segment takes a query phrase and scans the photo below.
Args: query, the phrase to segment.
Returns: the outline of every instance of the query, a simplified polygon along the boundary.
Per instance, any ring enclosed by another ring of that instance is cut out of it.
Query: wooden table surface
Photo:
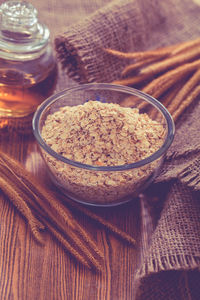
[[[137,242],[136,247],[131,246],[112,235],[101,226],[93,222],[85,216],[74,212],[74,216],[87,231],[94,237],[105,256],[105,263],[104,272],[100,274],[91,271],[76,262],[52,237],[47,231],[45,235],[45,242],[44,246],[37,244],[32,235],[26,222],[0,190],[0,300],[7,300],[86,300],[133,300],[134,290],[133,283],[135,270],[140,261],[141,254],[145,249],[152,225],[148,210],[144,205],[143,201],[138,199],[119,207],[104,209],[93,209],[98,214],[102,216],[135,238]],[[31,1],[39,12],[39,18],[50,28],[53,40],[56,34],[65,30],[66,26],[77,21],[82,17],[108,2],[104,0],[88,1],[77,1],[61,0],[57,1],[51,0]],[[34,138],[32,134],[25,135],[12,131],[6,134],[0,133],[0,149],[22,162],[26,169],[30,171],[38,178],[44,180],[46,172],[43,164]],[[71,86],[73,82],[64,75],[59,66],[58,82],[55,91]]]

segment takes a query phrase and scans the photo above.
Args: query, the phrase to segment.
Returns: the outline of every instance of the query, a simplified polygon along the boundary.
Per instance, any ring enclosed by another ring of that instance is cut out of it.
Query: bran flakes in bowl
[[[55,152],[70,160],[93,166],[118,166],[131,164],[144,159],[150,156],[158,150],[163,145],[165,137],[165,133],[163,125],[152,119],[146,114],[141,114],[137,108],[128,108],[112,103],[104,103],[97,101],[88,101],[82,105],[72,106],[64,106],[54,113],[47,116],[41,132],[42,137],[47,145],[52,148]],[[103,204],[116,203],[120,199],[136,195],[141,187],[154,172],[160,163],[161,159],[149,163],[137,168],[119,171],[105,171],[78,167],[62,162],[42,151],[49,168],[51,172],[56,179],[57,184],[67,190],[71,195],[71,197],[84,199],[91,204]]]

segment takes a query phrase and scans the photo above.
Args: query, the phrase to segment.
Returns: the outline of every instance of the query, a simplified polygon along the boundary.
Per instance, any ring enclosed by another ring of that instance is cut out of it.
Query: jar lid
[[[24,1],[8,1],[3,3],[0,7],[0,56],[8,59],[14,57],[21,59],[22,57],[26,59],[27,55],[31,55],[31,58],[39,52],[40,52],[45,48],[48,43],[50,34],[49,29],[45,25],[38,22],[38,13],[32,4]]]

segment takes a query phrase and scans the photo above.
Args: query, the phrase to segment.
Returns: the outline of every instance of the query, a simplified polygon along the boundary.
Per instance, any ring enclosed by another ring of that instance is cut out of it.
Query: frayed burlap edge
[[[194,189],[195,190],[200,190],[200,154],[193,162],[179,173],[178,177],[181,182]]]
[[[142,267],[136,274],[136,280],[141,278],[142,277],[146,276],[147,273],[149,277],[152,273],[157,273],[162,271],[179,270],[180,270],[197,269],[200,271],[200,257],[196,257],[189,255],[176,255],[178,256],[172,255],[168,255],[170,256],[165,256],[161,257],[157,260],[149,258],[149,259],[145,261]]]
[[[82,51],[82,46],[80,45],[80,41],[76,40],[77,35],[75,34],[70,36],[70,38],[66,39],[66,37],[61,35],[56,38],[55,40],[55,44],[58,55],[58,58],[60,61],[63,69],[67,68],[66,69],[66,73],[72,78],[76,81],[78,81],[81,83],[86,83],[88,77],[87,66],[84,62],[85,58],[88,62],[88,66],[92,65],[91,64],[90,60],[91,60],[87,53],[83,54]],[[93,77],[91,77],[90,79],[91,83],[93,81]],[[81,53],[80,55],[78,54]]]
[[[164,165],[159,175],[155,178],[155,183],[165,182],[169,182],[170,180],[177,179],[182,183],[189,187],[195,191],[199,191],[200,189],[200,156],[199,151],[196,151],[196,150],[189,153],[187,153],[187,160],[185,160],[185,155],[179,157],[179,156],[170,157],[170,158],[166,160]]]
[[[143,286],[148,280],[152,280],[152,275],[156,276],[157,280],[160,279],[160,275],[166,273],[170,274],[170,272],[178,272],[181,277],[181,273],[186,275],[188,271],[195,271],[200,272],[200,258],[189,255],[180,255],[176,256],[170,256],[160,257],[159,261],[148,259],[140,270],[136,275],[134,281],[134,300],[142,300],[151,299],[156,300],[161,299],[156,296],[152,298],[152,295],[147,297],[143,295]],[[188,295],[183,295],[188,299],[194,299],[189,297]],[[190,296],[191,292],[187,286],[188,291],[187,291]],[[182,299],[179,295],[179,298],[176,298],[177,300]],[[179,289],[181,287],[175,287]],[[167,297],[163,299],[168,299]],[[162,285],[161,289],[162,291]],[[180,292],[181,294],[181,289]]]
[[[154,287],[156,289],[155,294],[150,285],[149,288],[152,294],[147,296],[147,290],[143,290],[144,286],[142,285],[150,284],[152,280],[159,280],[162,285],[163,275],[170,280],[170,272],[177,272],[178,276],[185,273],[185,274],[193,272],[198,276],[200,277],[200,250],[197,245],[197,240],[199,246],[200,240],[198,236],[199,228],[198,218],[200,209],[199,202],[199,192],[192,192],[191,188],[182,183],[178,180],[172,180],[170,183],[171,188],[168,189],[168,194],[158,222],[157,227],[153,234],[147,250],[141,261],[140,266],[136,271],[134,283],[135,299],[161,299],[158,297],[151,296],[160,294],[163,290],[162,286]],[[191,246],[188,249],[187,236],[191,230],[190,238]],[[183,242],[182,247],[177,254],[175,250],[177,245]],[[169,239],[169,242],[170,247],[168,253],[166,253],[165,246]],[[184,213],[183,219],[180,224],[180,216],[182,210]],[[178,235],[178,240],[173,242],[173,238],[176,238],[175,233],[176,231]],[[180,289],[180,285],[176,291],[178,295]],[[192,292],[188,286],[188,295]],[[165,226],[167,222],[171,222],[166,227]],[[194,292],[194,293],[198,292],[198,287]],[[162,240],[162,237],[166,237],[166,239]],[[188,223],[192,222],[190,227]],[[174,299],[183,299],[179,297]]]

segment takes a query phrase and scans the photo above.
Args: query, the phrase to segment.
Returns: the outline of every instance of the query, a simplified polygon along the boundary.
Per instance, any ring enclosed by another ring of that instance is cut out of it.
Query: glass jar
[[[0,32],[0,119],[3,123],[0,122],[0,127],[5,126],[5,117],[10,118],[16,118],[28,116],[34,112],[39,104],[52,93],[55,86],[57,75],[57,70],[52,48],[50,42],[50,33],[48,28],[44,25],[38,22],[37,11],[31,4],[22,1],[9,1],[3,3],[0,7],[0,15],[1,19]]]

